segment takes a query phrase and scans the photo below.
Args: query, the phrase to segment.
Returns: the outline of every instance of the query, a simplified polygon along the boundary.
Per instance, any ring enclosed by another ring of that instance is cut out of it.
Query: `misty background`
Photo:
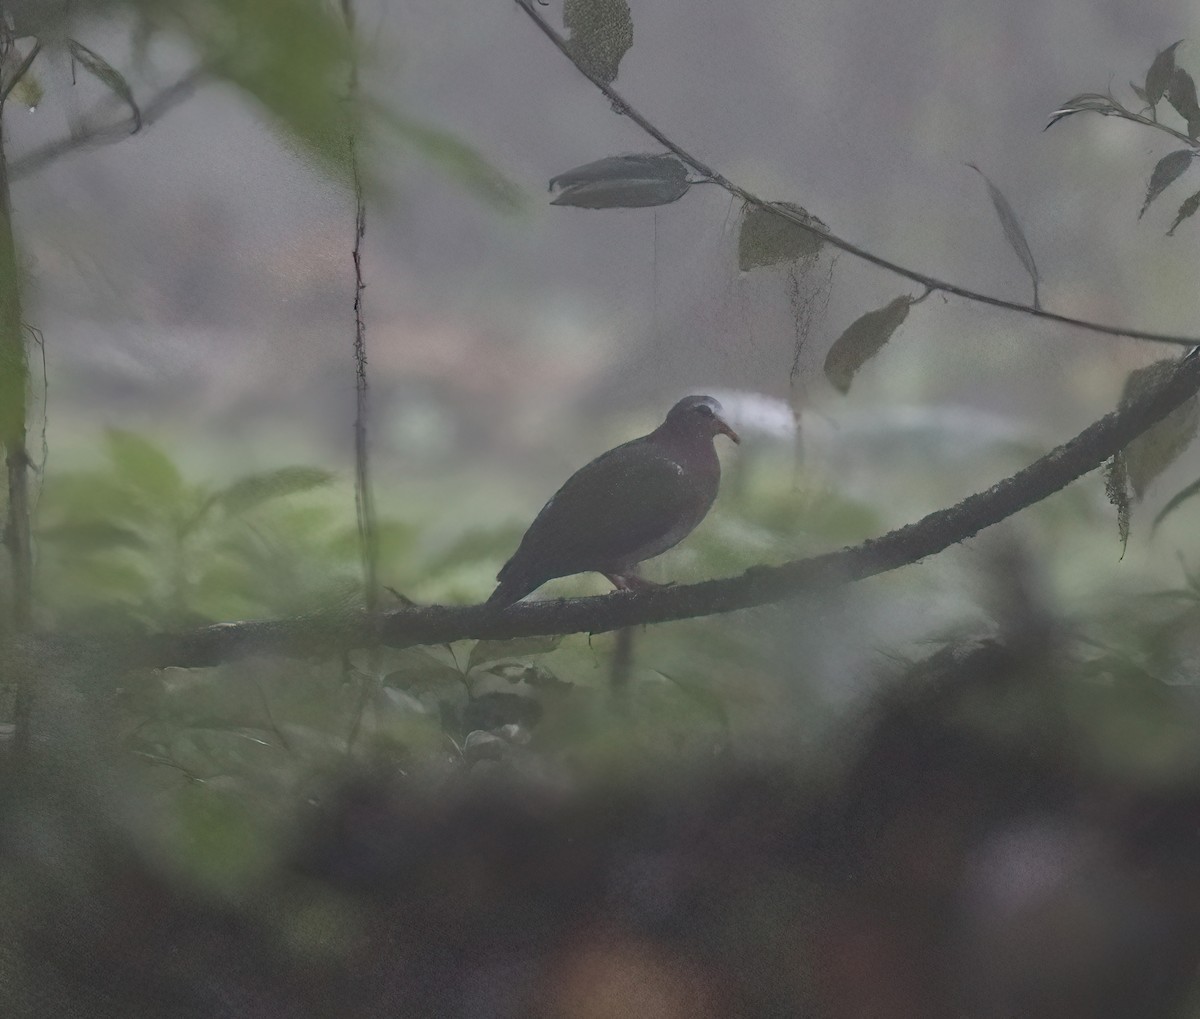
[[[365,260],[374,471],[383,506],[392,494],[444,511],[443,531],[526,521],[564,476],[599,451],[653,424],[685,391],[750,391],[786,401],[798,327],[785,269],[737,271],[738,204],[709,184],[662,208],[596,211],[549,206],[549,177],[607,154],[659,151],[546,41],[514,3],[459,4],[366,2],[358,20],[368,44],[363,91],[386,106],[449,131],[479,150],[525,197],[521,211],[507,214],[377,132],[365,155],[371,180]],[[1064,314],[1164,331],[1193,332],[1199,231],[1191,222],[1164,240],[1178,198],[1171,192],[1137,221],[1150,167],[1170,148],[1162,134],[1089,114],[1042,132],[1050,113],[1070,95],[1140,80],[1157,49],[1198,32],[1192,5],[917,3],[706,5],[672,1],[633,5],[634,39],[615,86],[674,140],[762,198],[798,202],[849,240],[937,278],[1028,302],[1029,280],[1005,241],[975,163],[1004,191],[1019,216],[1044,276],[1043,305]],[[181,461],[213,475],[303,461],[352,475],[352,199],[228,87],[208,82],[133,138],[84,149],[14,183],[15,215],[31,285],[27,317],[46,337],[48,471],[77,463],[110,425],[155,435]],[[881,526],[901,523],[1003,476],[981,449],[1015,446],[1014,469],[1115,405],[1126,372],[1175,350],[1091,335],[936,294],[915,308],[894,340],[840,397],[820,369],[832,340],[857,316],[917,287],[849,257],[825,253],[799,286],[804,455],[810,468],[882,507]],[[37,110],[10,119],[10,159],[64,133],[105,91],[60,63]],[[190,63],[160,40],[134,90],[143,100]],[[1148,547],[1119,566],[1116,541],[1095,558],[1097,571],[1172,568],[1172,550]],[[127,36],[98,27],[83,39],[123,69],[133,65]],[[1093,478],[1063,495],[1107,519],[1101,482]],[[1184,457],[1150,497],[1160,502],[1195,474],[1196,456]],[[1178,64],[1200,64],[1200,45],[1184,42]],[[469,497],[482,476],[493,482],[484,506]],[[759,435],[743,415],[751,458]],[[558,4],[542,11],[560,25]]]

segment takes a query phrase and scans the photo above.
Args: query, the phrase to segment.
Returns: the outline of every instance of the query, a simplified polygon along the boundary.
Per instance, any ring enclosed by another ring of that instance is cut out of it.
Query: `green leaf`
[[[182,499],[184,485],[182,477],[170,457],[158,446],[136,434],[111,428],[106,435],[109,456],[119,480],[150,497],[157,505],[164,506],[178,503]]]
[[[816,256],[820,251],[824,242],[822,237],[795,222],[777,214],[768,208],[748,204],[743,208],[738,247],[738,264],[741,271],[786,263]],[[829,228],[819,219],[794,203],[780,202],[773,205],[788,211],[819,230],[827,232]]]
[[[1152,105],[1156,104],[1164,95],[1170,83],[1175,68],[1174,55],[1176,49],[1185,40],[1181,39],[1158,53],[1155,57],[1146,75],[1145,98]]]
[[[1167,236],[1173,236],[1176,229],[1182,222],[1195,214],[1200,208],[1200,190],[1183,201],[1178,210],[1175,219],[1167,232]]]
[[[191,45],[201,65],[238,88],[247,97],[258,104],[284,132],[320,160],[323,166],[345,181],[350,180],[349,137],[361,131],[362,110],[348,105],[346,98],[350,74],[356,58],[353,40],[335,5],[323,0],[121,0],[120,4],[147,27],[175,35]],[[113,14],[118,0],[108,0],[104,7]]]
[[[102,57],[86,46],[73,39],[68,41],[68,47],[73,61],[77,62],[90,74],[96,78],[130,107],[133,120],[132,133],[136,133],[142,127],[142,115],[134,96],[132,90],[124,76],[114,68]]]
[[[1181,505],[1200,493],[1200,478],[1173,495],[1155,517],[1152,524],[1151,533],[1155,531],[1163,521]]]
[[[847,392],[856,373],[883,348],[906,318],[913,301],[910,296],[900,296],[882,308],[867,313],[856,320],[840,335],[828,352],[824,364],[824,372],[831,384],[843,394]]]
[[[291,466],[259,474],[245,476],[236,480],[212,496],[212,501],[223,508],[229,515],[244,513],[268,501],[312,490],[330,484],[334,478],[333,473],[317,468],[298,466]]]
[[[1193,396],[1152,427],[1128,444],[1123,452],[1126,472],[1135,497],[1140,501],[1151,482],[1176,460],[1190,444],[1200,428],[1200,400]],[[1178,360],[1164,359],[1148,366],[1134,370],[1127,378],[1122,397],[1122,406],[1159,385],[1178,368]]]
[[[607,85],[617,79],[620,62],[633,43],[633,25],[630,9],[626,0],[565,0],[563,10],[563,23],[569,34],[567,45],[572,57],[590,74]]]
[[[28,70],[13,89],[12,97],[15,102],[31,111],[35,110],[41,103],[44,97],[44,90],[36,76],[32,70]]]
[[[1195,83],[1189,73],[1181,68],[1176,67],[1172,74],[1167,94],[1167,98],[1172,107],[1187,121],[1189,136],[1195,138],[1200,131],[1200,103],[1198,103]]]
[[[1138,219],[1142,218],[1152,201],[1185,172],[1191,164],[1194,154],[1190,148],[1173,152],[1161,158],[1156,164],[1152,172],[1144,202],[1138,214]]]
[[[481,664],[508,659],[520,659],[535,655],[545,654],[556,649],[562,641],[562,636],[539,636],[501,641],[481,640],[472,648],[467,667],[468,672]]]
[[[400,140],[437,165],[473,193],[503,210],[511,212],[520,210],[524,204],[524,197],[520,189],[508,179],[471,146],[446,132],[417,120],[376,109],[376,113],[396,134]]]
[[[1122,557],[1123,559],[1130,534],[1130,499],[1128,489],[1128,481],[1124,454],[1119,452],[1104,465],[1105,492],[1109,501],[1117,510],[1117,519],[1119,536],[1122,546]]]
[[[1043,130],[1047,130],[1066,117],[1083,112],[1096,112],[1102,115],[1110,115],[1120,112],[1114,100],[1106,95],[1095,93],[1085,93],[1073,97],[1058,108],[1051,115],[1049,121]]]
[[[687,167],[671,153],[609,157],[586,164],[552,178],[549,183],[550,189],[564,189],[550,204],[588,208],[644,207],[672,203],[688,192]]]
[[[118,548],[147,549],[150,545],[136,530],[105,520],[68,521],[38,530],[39,540],[51,542],[76,552],[86,552]]]
[[[990,197],[1006,238],[1029,275],[1033,286],[1033,303],[1035,308],[1040,308],[1039,293],[1040,276],[1030,247],[1014,211],[1004,195],[978,166],[972,163],[968,163],[983,179],[988,189]]]

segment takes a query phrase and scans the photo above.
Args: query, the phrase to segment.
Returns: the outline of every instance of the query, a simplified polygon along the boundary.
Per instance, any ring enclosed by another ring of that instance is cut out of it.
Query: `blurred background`
[[[382,508],[437,513],[447,530],[522,524],[571,470],[604,448],[652,426],[676,397],[691,391],[749,392],[786,402],[797,335],[802,342],[797,393],[811,478],[867,500],[894,525],[1002,476],[1012,444],[1051,445],[1112,406],[1129,369],[1170,353],[935,296],[914,309],[897,338],[841,398],[819,371],[832,340],[859,314],[920,288],[828,250],[792,287],[786,266],[739,272],[735,256],[740,208],[717,186],[695,186],[682,201],[655,209],[595,210],[550,207],[545,184],[556,173],[607,155],[658,149],[600,96],[511,3],[471,9],[418,1],[361,4],[367,96],[466,141],[522,193],[515,214],[460,186],[452,173],[379,130],[365,152],[373,182],[365,251],[374,469]],[[1048,115],[1071,95],[1140,79],[1157,49],[1192,32],[1186,4],[1143,10],[1049,2],[1019,16],[991,5],[761,5],[754,12],[664,2],[634,13],[634,44],[620,65],[619,89],[678,141],[760,196],[800,203],[845,237],[908,266],[987,292],[1027,301],[1028,279],[1005,241],[973,161],[1003,190],[1019,216],[1043,274],[1042,302],[1063,314],[1187,333],[1196,231],[1163,239],[1176,203],[1165,199],[1136,220],[1151,165],[1173,146],[1161,133],[1099,116],[1078,116],[1043,134]],[[13,205],[31,288],[28,318],[42,330],[52,394],[46,440],[60,469],[93,455],[107,426],[155,435],[179,461],[213,477],[300,461],[349,475],[353,412],[351,198],[233,87],[211,82],[130,139],[79,151],[14,181]],[[10,159],[60,135],[104,93],[103,85],[47,63],[37,110],[9,112]],[[141,82],[134,73],[128,31],[99,20],[87,37],[147,95],[189,60],[169,38],[155,42]],[[1137,552],[1118,567],[1126,578],[1153,556],[1134,536]],[[782,442],[752,433],[746,453]],[[1103,505],[1097,484],[1072,496]],[[1095,558],[1116,569],[1117,555],[1097,545]],[[1173,479],[1187,481],[1196,464],[1176,466]],[[1183,66],[1197,46],[1188,41],[1176,53]]]
[[[410,1015],[1187,1015],[1198,948],[1196,672],[1196,501],[1154,518],[1200,471],[1193,448],[1169,460],[1134,507],[1127,546],[1098,471],[979,537],[896,573],[768,608],[638,630],[622,653],[616,635],[457,645],[127,674],[59,647],[38,694],[32,774],[4,776],[1,898],[21,919],[0,943],[0,986],[18,1015],[81,1014],[279,1015],[374,1014],[381,1001]],[[1130,372],[1181,351],[1088,333],[932,293],[840,394],[822,372],[831,345],[857,317],[922,288],[828,248],[801,262],[739,270],[740,203],[708,182],[663,207],[601,210],[551,206],[550,178],[608,155],[662,151],[582,77],[513,3],[358,0],[370,445],[386,601],[478,603],[538,509],[571,472],[610,446],[650,430],[685,393],[717,395],[744,443],[719,446],[726,477],[715,508],[696,533],[645,570],[656,581],[695,581],[831,550],[881,534],[1003,479],[1117,406]],[[328,17],[328,48],[301,18],[295,41],[226,0],[90,0],[70,29],[143,104],[143,129],[85,145],[80,134],[128,114],[112,76],[85,74],[53,35],[2,120],[32,362],[37,626],[64,634],[130,632],[319,612],[363,599],[354,499],[354,192],[327,136],[346,104],[337,6],[295,1]],[[630,2],[634,35],[614,86],[673,140],[763,199],[796,202],[851,242],[932,277],[1027,304],[1033,292],[974,163],[1009,200],[1039,266],[1043,307],[1066,315],[1168,333],[1195,334],[1200,219],[1165,236],[1192,181],[1173,185],[1139,217],[1153,167],[1181,142],[1121,118],[1082,113],[1042,130],[1067,98],[1111,88],[1132,110],[1154,56],[1179,38],[1175,64],[1200,74],[1200,16],[1193,4],[849,2]],[[262,69],[277,49],[327,73],[322,122]],[[206,54],[205,37],[239,58],[153,105]],[[602,577],[552,581],[537,597],[606,592]],[[44,8],[12,0],[14,31]],[[537,12],[561,29],[564,5],[555,0]],[[285,13],[285,0],[242,8]],[[1163,123],[1188,128],[1160,101]]]

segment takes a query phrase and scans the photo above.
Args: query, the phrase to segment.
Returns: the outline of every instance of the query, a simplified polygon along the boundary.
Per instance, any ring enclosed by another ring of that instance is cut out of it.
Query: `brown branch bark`
[[[158,635],[120,647],[96,648],[126,664],[153,667],[205,667],[257,653],[322,657],[341,649],[365,646],[375,639],[399,647],[472,639],[505,639],[534,635],[606,632],[632,626],[721,614],[786,600],[814,589],[849,583],[914,563],[960,542],[1042,500],[1096,468],[1200,390],[1200,355],[1183,357],[1177,370],[1155,388],[1096,422],[1068,442],[985,491],[863,544],[773,567],[755,567],[739,576],[654,590],[518,604],[499,611],[486,605],[458,607],[436,605],[398,609],[380,616],[375,627],[364,612],[314,618],[219,624],[186,633]]]
[[[636,109],[612,86],[596,76],[577,60],[566,40],[548,24],[534,8],[530,0],[514,0],[539,29],[610,102],[615,110],[627,117],[647,134],[702,176],[748,204],[772,213],[821,238],[828,244],[868,263],[928,288],[978,303],[1100,334],[1179,346],[1192,347],[1200,343],[1200,338],[1111,325],[1059,314],[1045,309],[972,290],[904,266],[812,225],[792,209],[763,199],[721,174],[676,143]]]

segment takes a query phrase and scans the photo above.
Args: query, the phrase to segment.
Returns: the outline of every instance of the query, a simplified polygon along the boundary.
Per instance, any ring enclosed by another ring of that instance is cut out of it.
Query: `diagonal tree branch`
[[[1200,390],[1200,355],[1187,355],[1162,383],[1099,420],[1065,444],[987,490],[863,544],[773,567],[754,567],[739,576],[649,591],[517,604],[500,611],[486,605],[459,607],[437,605],[399,609],[381,616],[376,627],[365,612],[352,612],[311,618],[218,624],[186,633],[156,635],[146,639],[90,646],[117,664],[150,667],[206,667],[257,653],[325,657],[338,650],[366,646],[377,640],[398,647],[472,639],[507,639],[534,635],[607,632],[625,627],[721,614],[782,601],[810,591],[849,583],[920,561],[962,541],[1044,499],[1098,467]]]
[[[811,224],[793,210],[763,199],[727,178],[677,144],[629,103],[620,93],[589,70],[574,56],[566,40],[540,16],[529,0],[513,0],[589,82],[609,99],[615,109],[630,119],[647,134],[673,153],[698,173],[748,204],[770,212],[821,238],[827,243],[859,259],[928,288],[968,300],[1100,334],[1189,347],[1200,344],[1200,337],[1163,333],[1090,321],[1060,314],[1037,307],[979,292],[933,277],[890,260]]]
[[[61,158],[79,150],[120,142],[133,134],[134,118],[128,117],[115,122],[90,122],[81,130],[69,136],[49,142],[34,149],[9,163],[9,180],[15,181],[32,175]],[[141,106],[141,127],[148,126],[192,95],[207,72],[198,66],[162,89]]]

